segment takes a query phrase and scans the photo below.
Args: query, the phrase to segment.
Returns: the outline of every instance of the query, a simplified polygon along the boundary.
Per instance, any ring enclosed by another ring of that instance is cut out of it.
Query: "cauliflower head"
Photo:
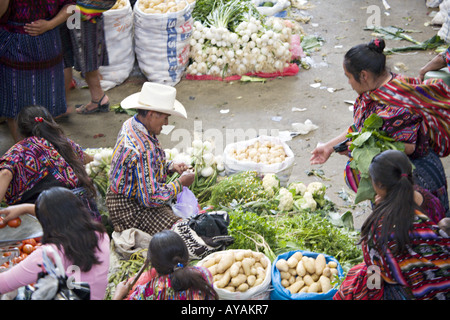
[[[294,201],[293,194],[286,188],[283,187],[279,189],[279,190],[277,198],[279,200],[278,209],[281,211],[291,211],[293,208]]]
[[[270,197],[273,197],[280,187],[280,181],[278,177],[274,174],[267,174],[263,177],[262,181],[262,185],[264,189]]]
[[[288,187],[288,189],[293,190],[294,190],[296,195],[303,195],[307,189],[307,187],[304,183],[300,182],[293,182],[295,183],[291,183]]]

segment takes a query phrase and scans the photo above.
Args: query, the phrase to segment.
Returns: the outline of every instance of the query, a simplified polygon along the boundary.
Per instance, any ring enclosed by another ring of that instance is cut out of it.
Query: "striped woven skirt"
[[[154,207],[145,207],[133,199],[129,199],[123,195],[114,193],[108,190],[106,197],[106,204],[113,227],[116,232],[121,232],[127,229],[134,228],[141,230],[151,235],[164,230],[170,229],[181,218],[175,215],[169,205],[165,205]]]
[[[446,174],[441,160],[435,152],[431,151],[426,156],[416,159],[412,159],[411,161],[415,168],[413,172],[413,177],[416,184],[425,189],[426,189],[440,200],[446,212],[446,216],[450,218],[449,201]]]
[[[64,59],[65,67],[73,67],[83,75],[87,72],[90,72],[98,70],[100,66],[105,66],[109,65],[109,61],[104,31],[104,21],[103,16],[98,16],[95,23],[88,21],[81,21],[80,28],[69,29],[64,25],[61,30],[61,35],[64,51]]]
[[[0,107],[0,116],[8,118],[15,118],[22,108],[29,105],[40,105],[47,108],[53,117],[66,113],[66,104],[61,44],[58,27],[39,36],[30,36],[26,34],[16,33],[0,30],[0,96],[2,100]]]

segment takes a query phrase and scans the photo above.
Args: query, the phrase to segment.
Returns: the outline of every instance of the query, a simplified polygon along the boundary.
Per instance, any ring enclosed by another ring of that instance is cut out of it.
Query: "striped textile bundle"
[[[447,157],[450,153],[450,88],[440,79],[429,79],[423,82],[416,78],[411,78],[398,75],[387,84],[369,94],[373,100],[384,104],[401,106],[410,109],[414,112],[419,114],[424,118],[424,123],[430,134],[431,144],[435,152],[441,157]]]
[[[117,0],[82,0],[77,2],[76,7],[78,12],[81,14],[81,19],[85,21],[88,20],[95,22],[95,19],[99,16],[104,12],[107,11],[113,7]]]

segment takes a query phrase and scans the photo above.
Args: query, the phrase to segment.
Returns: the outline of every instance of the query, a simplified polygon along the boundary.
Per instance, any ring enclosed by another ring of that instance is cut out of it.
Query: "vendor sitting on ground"
[[[117,233],[130,228],[137,228],[151,235],[166,229],[170,229],[180,218],[173,213],[170,204],[182,190],[183,186],[190,186],[194,180],[194,173],[187,173],[188,166],[166,161],[165,154],[156,136],[159,134],[171,115],[187,118],[185,107],[176,98],[176,89],[170,86],[149,82],[145,82],[140,93],[133,94],[122,101],[121,106],[125,109],[137,109],[137,114],[124,122],[115,145],[110,172],[110,186],[106,196],[106,203],[114,229]],[[166,183],[167,174],[177,171],[181,177],[170,183]]]
[[[45,106],[32,106],[23,107],[16,119],[18,130],[23,139],[14,145],[0,157],[0,199],[5,199],[7,205],[26,203],[34,203],[41,192],[54,186],[61,186],[69,189],[82,200],[95,220],[100,221],[101,217],[96,204],[96,191],[93,183],[86,171],[84,165],[92,160],[91,156],[85,153],[80,146],[65,135],[62,128],[56,123]]]

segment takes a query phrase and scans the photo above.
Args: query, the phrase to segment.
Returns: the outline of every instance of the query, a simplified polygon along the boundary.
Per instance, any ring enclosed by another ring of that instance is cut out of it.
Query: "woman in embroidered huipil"
[[[67,109],[66,105],[63,66],[63,58],[59,30],[59,26],[66,21],[71,14],[69,6],[74,4],[75,0],[0,0],[0,96],[2,100],[0,107],[0,116],[7,118],[10,131],[16,143],[19,139],[14,122],[14,119],[23,107],[30,105],[41,105],[47,107],[53,117],[64,114]]]
[[[361,228],[361,246],[363,253],[364,261],[350,269],[333,299],[337,300],[450,300],[450,239],[447,233],[436,225],[421,209],[415,201],[417,195],[412,178],[412,165],[405,153],[395,150],[387,150],[374,157],[369,169],[370,176],[377,195],[373,210]]]
[[[47,109],[41,106],[29,106],[22,109],[17,118],[19,131],[23,138],[8,150],[0,159],[0,199],[5,199],[8,205],[24,203],[34,203],[41,192],[55,186],[65,187],[71,190],[80,197],[96,220],[101,219],[95,201],[96,192],[92,182],[85,170],[84,164],[92,160],[91,156],[85,154],[80,146],[66,136],[60,127],[53,119]]]
[[[384,40],[376,39],[367,44],[357,45],[347,52],[344,59],[344,70],[351,86],[359,95],[354,105],[353,124],[348,131],[322,145],[320,145],[312,151],[311,164],[320,164],[326,162],[333,152],[333,146],[345,140],[348,132],[352,130],[361,131],[365,120],[374,112],[383,119],[382,130],[397,141],[405,142],[405,152],[416,168],[413,173],[416,185],[439,199],[447,215],[450,215],[446,176],[440,157],[446,157],[450,152],[450,98],[448,88],[442,80],[432,80],[424,82],[417,78],[410,78],[389,72],[386,67],[386,58],[383,52],[385,45]],[[347,166],[345,173],[345,178],[348,185],[356,192],[359,182],[358,175]],[[341,154],[348,155],[348,151]]]

